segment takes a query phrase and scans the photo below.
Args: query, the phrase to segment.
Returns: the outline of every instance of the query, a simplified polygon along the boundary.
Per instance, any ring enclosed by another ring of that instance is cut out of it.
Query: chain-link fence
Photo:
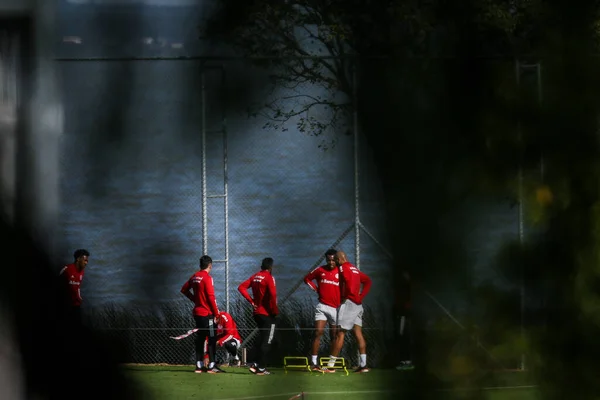
[[[165,307],[161,309],[133,310],[125,306],[104,306],[91,310],[86,315],[86,324],[101,334],[118,349],[117,356],[122,363],[191,365],[195,362],[195,333],[180,339],[174,339],[191,331],[189,311],[186,307]],[[277,328],[271,356],[273,364],[279,365],[285,356],[307,356],[310,352],[314,322],[311,302],[307,301],[303,303],[292,301],[282,308],[282,313],[277,322]],[[371,309],[367,306],[364,321],[364,335],[369,344],[369,357],[374,365],[383,365],[393,360],[387,358],[386,349],[391,339],[392,327],[386,322],[382,325],[375,320]],[[240,301],[236,301],[232,313],[242,323],[237,326],[242,338],[247,338],[257,326],[244,323],[253,319]],[[357,346],[350,334],[345,343],[341,356],[345,357],[352,365],[357,365]],[[251,363],[256,355],[252,340],[239,351],[238,357],[247,363]],[[217,362],[225,364],[233,360],[224,348],[217,348]],[[322,337],[322,348],[328,348],[330,344],[328,334]]]
[[[188,362],[191,338],[178,342],[168,338],[171,331],[192,328],[191,305],[180,305],[180,287],[197,268],[198,257],[205,252],[214,259],[213,276],[220,308],[229,310],[236,320],[247,348],[254,344],[254,322],[249,308],[236,289],[239,284],[259,269],[262,257],[273,256],[282,315],[279,321],[282,343],[298,343],[280,353],[306,354],[313,324],[314,293],[301,282],[305,274],[322,263],[324,250],[332,246],[370,258],[361,268],[374,279],[375,293],[384,287],[388,257],[374,238],[382,233],[379,191],[371,176],[360,176],[367,195],[361,195],[363,241],[356,253],[353,137],[339,137],[329,150],[319,147],[332,136],[315,137],[308,134],[263,128],[265,120],[248,118],[243,109],[251,99],[238,99],[236,84],[266,78],[264,73],[240,61],[217,64],[213,61],[167,59],[150,61],[69,60],[61,63],[67,127],[63,143],[62,218],[65,248],[86,247],[93,254],[82,292],[93,309],[121,304],[124,319],[133,304],[177,304],[182,319],[157,327],[151,318],[143,318],[140,326],[116,327],[99,312],[92,323],[136,349],[130,361],[161,362],[170,358]],[[365,326],[374,362],[386,351],[375,346],[378,323]],[[384,308],[373,319],[383,320]],[[383,301],[374,294],[372,304]],[[369,158],[361,152],[361,164]]]
[[[302,131],[296,114],[284,125],[266,127],[272,120],[265,117],[248,118],[248,104],[290,95],[286,92],[270,92],[268,72],[243,59],[160,58],[150,59],[74,59],[61,60],[66,120],[63,150],[62,223],[65,250],[84,246],[93,253],[82,291],[87,302],[89,322],[126,348],[122,362],[187,364],[193,361],[193,336],[176,342],[171,337],[193,328],[190,304],[181,303],[180,287],[197,268],[198,257],[205,252],[214,258],[213,276],[220,308],[229,310],[237,322],[246,349],[253,349],[255,326],[249,305],[240,297],[236,287],[257,270],[263,257],[273,257],[281,310],[274,360],[281,360],[284,355],[307,355],[313,330],[314,294],[301,283],[305,274],[322,263],[324,250],[333,246],[346,251],[374,281],[373,292],[367,299],[364,328],[372,366],[393,363],[388,346],[394,333],[388,301],[392,292],[389,276],[391,261],[386,242],[382,197],[369,152],[358,137],[325,132],[317,136]],[[461,277],[415,295],[433,320],[446,319],[456,328],[465,329],[464,316],[479,318],[473,307],[473,284],[490,263],[504,238],[517,238],[520,214],[504,202],[493,211],[499,219],[493,244],[467,245],[476,256],[470,275]],[[356,343],[349,334],[343,355],[356,364]],[[318,111],[306,110],[307,118],[324,118]],[[311,85],[303,84],[293,90],[309,94]],[[322,346],[323,352],[330,345],[326,334]],[[349,122],[350,134],[356,126]],[[489,207],[480,214],[491,214]]]

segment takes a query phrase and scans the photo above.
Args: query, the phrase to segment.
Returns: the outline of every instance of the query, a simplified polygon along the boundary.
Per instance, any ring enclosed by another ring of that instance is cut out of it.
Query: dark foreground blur
[[[120,349],[96,333],[85,328],[70,318],[66,311],[64,292],[60,290],[58,278],[53,273],[56,269],[42,249],[33,242],[27,234],[20,229],[8,226],[5,220],[0,219],[0,235],[4,250],[3,276],[0,280],[0,310],[6,310],[0,314],[2,328],[0,338],[0,374],[3,378],[0,394],[1,399],[33,398],[48,399],[133,399],[141,396],[139,388],[127,380],[119,370],[117,362]],[[22,376],[19,376],[19,363],[22,368]]]

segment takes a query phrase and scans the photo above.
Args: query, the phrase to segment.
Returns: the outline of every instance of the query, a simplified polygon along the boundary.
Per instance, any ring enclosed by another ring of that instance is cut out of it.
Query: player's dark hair
[[[74,252],[73,256],[75,260],[83,256],[85,256],[89,257],[90,255],[90,253],[85,249],[78,249]]]
[[[332,248],[328,249],[325,253],[325,256],[326,258],[331,255],[335,256],[337,252],[337,250]]]
[[[274,262],[272,258],[268,257],[262,260],[261,266],[261,270],[268,270],[272,268]]]
[[[202,255],[204,256],[200,257],[199,262],[200,269],[203,270],[207,269],[210,264],[212,264],[212,259],[211,257],[207,255]]]

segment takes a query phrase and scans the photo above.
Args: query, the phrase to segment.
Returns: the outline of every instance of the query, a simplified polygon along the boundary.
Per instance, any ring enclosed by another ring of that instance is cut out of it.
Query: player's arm
[[[361,302],[366,296],[369,292],[371,288],[372,282],[371,278],[367,275],[361,271],[359,271],[360,281],[362,285],[362,289],[360,294]]]
[[[230,334],[231,330],[231,321],[228,317],[227,319],[221,319],[222,327],[222,336],[227,336]]]
[[[252,298],[249,294],[248,291],[251,286],[253,276],[252,276],[238,286],[238,290],[247,301],[254,307],[256,307]]]
[[[232,331],[232,319],[229,317],[225,316],[224,319],[222,316],[221,320],[222,328],[221,332],[217,337],[217,344],[222,347],[224,343],[233,338]]]
[[[219,339],[218,337],[217,344],[218,346],[223,347],[225,343],[234,338],[235,337],[231,334],[223,334]]]
[[[181,293],[183,293],[190,301],[194,302],[194,300],[193,296],[191,292],[191,285],[190,280],[189,280],[185,282],[181,289]]]
[[[228,333],[232,334],[236,339],[240,340],[240,343],[242,340],[238,330],[237,325],[234,319],[232,317],[231,319],[230,328],[228,328]]]
[[[315,283],[313,281],[315,280],[316,276],[316,269],[308,273],[304,278],[304,283],[308,285],[313,291],[317,292],[317,287]]]
[[[216,334],[217,344],[218,346],[222,346],[225,341],[223,339],[227,337],[228,335],[223,330],[223,332],[217,335]]]
[[[69,290],[72,290],[71,286],[72,286],[69,281],[69,275],[67,270],[67,266],[65,266],[60,270],[59,275],[59,277],[63,284],[68,287]]]
[[[348,274],[352,273],[350,269],[346,268],[345,270],[341,265],[339,268],[339,279],[340,295],[341,303],[343,303],[347,298],[347,286],[346,282],[348,281]]]
[[[277,302],[276,286],[274,277],[271,276],[271,278],[268,282],[267,288],[270,294],[269,299],[270,297],[270,303],[269,308],[272,314],[272,315],[277,316],[279,313]]]
[[[206,297],[209,303],[209,306],[211,309],[215,318],[217,318],[219,314],[219,312],[216,300],[216,296],[215,296],[213,280],[211,276],[208,276],[208,279],[204,279]]]

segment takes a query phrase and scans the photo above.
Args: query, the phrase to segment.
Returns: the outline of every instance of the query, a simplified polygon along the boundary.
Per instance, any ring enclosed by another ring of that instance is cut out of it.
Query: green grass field
[[[412,386],[411,372],[401,372],[394,370],[373,370],[366,374],[351,374],[347,376],[343,373],[329,374],[325,375],[307,372],[293,371],[287,374],[281,369],[273,369],[274,374],[269,376],[255,376],[244,368],[223,368],[228,373],[214,375],[193,373],[193,367],[167,366],[126,366],[125,370],[128,376],[141,385],[148,398],[159,400],[166,399],[208,399],[213,400],[288,399],[304,391],[304,399],[342,399],[347,400],[370,399],[392,399],[412,397],[408,392],[408,388]],[[495,379],[496,384],[481,388],[482,399],[493,400],[535,400],[539,399],[536,389],[523,375],[516,373],[505,373]],[[427,388],[419,391],[428,393],[433,398],[459,398],[461,393],[466,394],[474,389],[449,389]]]

